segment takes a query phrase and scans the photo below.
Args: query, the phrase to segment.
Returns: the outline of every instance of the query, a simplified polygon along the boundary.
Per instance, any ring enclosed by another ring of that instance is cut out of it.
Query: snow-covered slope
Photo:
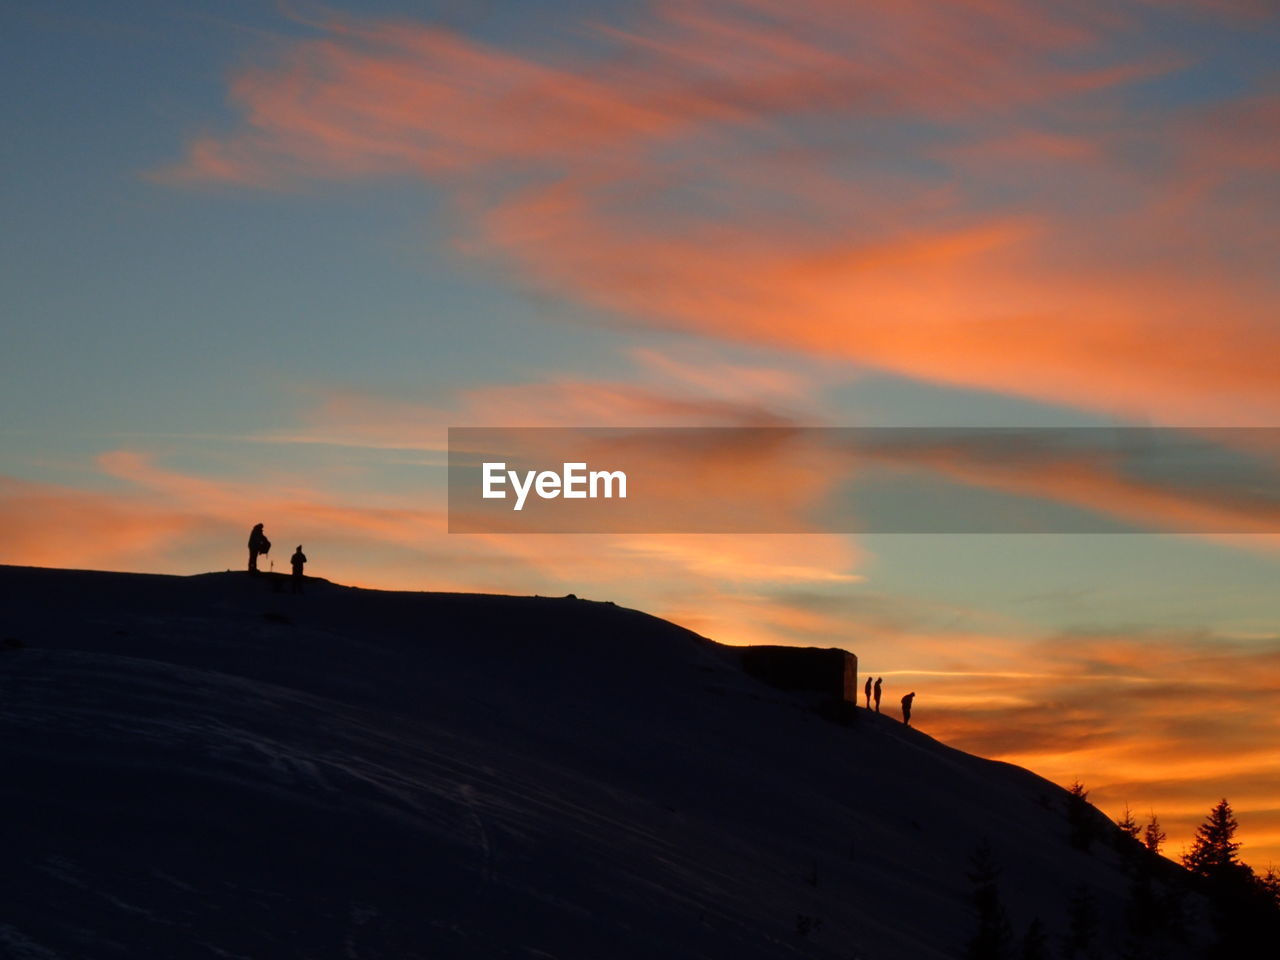
[[[1084,853],[1069,846],[1064,791],[1029,772],[958,752],[890,718],[862,712],[851,728],[824,721],[798,696],[771,689],[741,672],[735,652],[642,613],[584,600],[362,591],[318,582],[296,597],[242,574],[165,577],[0,567],[0,636],[24,644],[0,646],[0,955],[39,958],[327,957],[354,958],[934,958],[959,956],[976,923],[967,873],[974,849],[986,838],[1003,870],[1001,889],[1017,934],[1038,915],[1055,935],[1065,932],[1067,902],[1082,883],[1093,890],[1104,926],[1118,937],[1129,882],[1107,843]]]

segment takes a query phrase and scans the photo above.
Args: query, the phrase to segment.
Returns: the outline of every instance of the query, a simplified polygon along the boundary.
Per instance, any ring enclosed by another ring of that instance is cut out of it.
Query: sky
[[[889,704],[915,689],[915,722],[948,743],[1086,786],[1104,811],[1161,817],[1174,856],[1221,795],[1237,809],[1246,861],[1280,864],[1280,599],[1275,535],[447,534],[446,428],[464,426],[1279,427],[1280,84],[1278,11],[1271,2],[1121,2],[721,0],[671,2],[201,3],[12,2],[0,13],[0,73],[4,77],[0,255],[0,562],[176,573],[240,567],[249,526],[261,520],[281,553],[305,543],[313,574],[368,587],[560,594],[609,599],[670,618],[722,642],[844,645],[885,682]],[[1085,468],[1018,479],[1023,492],[1124,517],[1189,506]],[[729,481],[750,476],[732,458],[716,461]]]

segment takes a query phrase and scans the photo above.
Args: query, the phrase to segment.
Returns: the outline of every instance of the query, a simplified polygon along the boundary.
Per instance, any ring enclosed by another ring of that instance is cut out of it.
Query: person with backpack
[[[259,555],[266,555],[269,551],[271,545],[263,530],[264,524],[258,523],[252,529],[248,542],[249,557],[248,562],[248,572],[252,575],[258,575],[257,559]]]

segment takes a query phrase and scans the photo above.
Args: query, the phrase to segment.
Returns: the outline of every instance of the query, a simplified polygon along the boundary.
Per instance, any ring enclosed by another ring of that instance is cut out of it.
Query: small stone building
[[[769,646],[749,646],[740,649],[741,662],[747,673],[773,686],[782,689],[818,692],[829,702],[856,705],[858,694],[857,657],[848,651],[836,648]]]

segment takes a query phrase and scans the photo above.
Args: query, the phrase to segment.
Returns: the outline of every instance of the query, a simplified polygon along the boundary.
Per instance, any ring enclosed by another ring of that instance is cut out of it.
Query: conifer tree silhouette
[[[1076,780],[1069,789],[1067,811],[1070,830],[1070,843],[1074,847],[1088,853],[1095,834],[1094,811],[1088,801],[1088,792],[1080,781]]]
[[[1273,865],[1268,867],[1268,871],[1259,878],[1259,883],[1269,899],[1280,909],[1280,873]]]
[[[1127,862],[1131,861],[1145,853],[1144,845],[1141,838],[1142,828],[1134,817],[1128,804],[1126,803],[1123,816],[1116,823],[1119,830],[1112,835],[1114,848]]]
[[[1208,956],[1213,959],[1233,960],[1257,951],[1259,945],[1280,943],[1280,908],[1264,881],[1255,876],[1251,868],[1238,858],[1240,843],[1234,839],[1238,824],[1228,801],[1223,797],[1198,828],[1191,848],[1182,858],[1183,865],[1200,879],[1200,889],[1210,900],[1214,925],[1219,940],[1209,948]]]
[[[1156,814],[1152,812],[1149,820],[1143,832],[1143,843],[1152,854],[1159,854],[1163,843],[1167,839],[1167,835],[1161,826]]]
[[[1141,828],[1133,816],[1128,804],[1126,803],[1123,817],[1117,821],[1117,825],[1124,834],[1131,838],[1137,840],[1141,832]]]
[[[1237,856],[1240,845],[1234,838],[1238,824],[1227,800],[1223,797],[1198,828],[1191,850],[1182,857],[1183,865],[1192,872],[1208,879],[1220,879],[1242,868]]]

